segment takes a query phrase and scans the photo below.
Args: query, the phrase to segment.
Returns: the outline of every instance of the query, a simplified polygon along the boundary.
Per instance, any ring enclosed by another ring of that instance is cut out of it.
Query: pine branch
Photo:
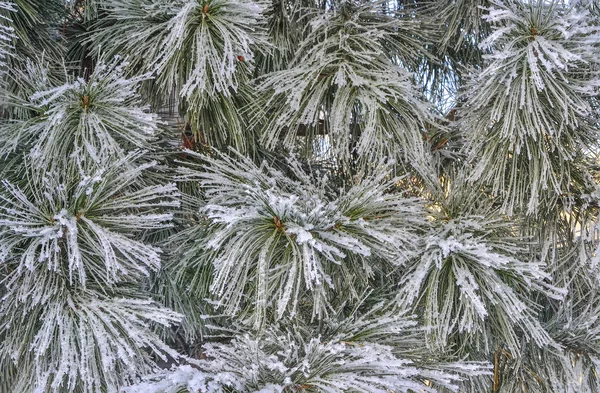
[[[124,157],[128,151],[138,148],[150,149],[150,142],[157,137],[159,123],[156,115],[148,113],[148,107],[142,104],[138,95],[139,84],[149,77],[145,75],[129,79],[123,78],[123,63],[117,60],[109,64],[99,64],[87,80],[65,76],[66,83],[56,86],[50,84],[56,81],[47,76],[52,72],[42,65],[35,65],[30,62],[26,72],[16,72],[12,75],[16,82],[28,86],[26,91],[21,91],[21,97],[8,98],[8,108],[23,108],[16,111],[16,115],[22,117],[3,122],[0,137],[4,144],[0,151],[4,155],[17,151],[29,154],[36,166],[51,172],[57,165],[56,158],[71,157],[77,160],[91,160],[100,165],[108,161]],[[28,91],[36,91],[29,96],[22,97]]]
[[[418,335],[414,322],[400,310],[385,310],[380,306],[375,308],[356,321],[351,319],[337,321],[339,328],[318,337],[311,329],[298,328],[297,324],[287,329],[271,328],[256,336],[248,334],[234,338],[231,342],[220,344],[205,344],[204,351],[207,360],[190,360],[190,364],[158,375],[148,377],[149,381],[124,389],[129,393],[176,391],[190,391],[212,389],[216,392],[224,392],[232,388],[239,392],[280,392],[285,391],[310,392],[315,391],[337,393],[348,391],[367,392],[392,390],[405,392],[409,391],[438,392],[430,386],[432,382],[451,391],[458,391],[457,383],[467,375],[485,375],[490,372],[486,363],[439,364],[437,368],[425,369],[396,354],[394,346],[381,343],[391,343],[388,338],[404,336],[409,340]]]
[[[154,95],[160,104],[173,92],[181,101],[183,112],[196,131],[210,142],[230,141],[241,150],[245,150],[249,145],[239,109],[249,98],[243,98],[244,86],[253,72],[255,53],[269,47],[263,27],[264,21],[262,14],[267,4],[262,1],[238,1],[224,0],[163,2],[156,0],[119,1],[104,1],[102,7],[107,14],[89,39],[88,44],[98,46],[109,57],[117,54],[127,57],[132,62],[131,69],[156,74]]]
[[[455,338],[469,342],[468,347],[479,346],[484,354],[489,354],[499,342],[516,354],[520,349],[522,336],[540,346],[557,346],[537,319],[538,306],[527,295],[534,291],[552,299],[561,300],[567,291],[550,285],[550,277],[543,263],[521,259],[528,247],[528,241],[516,235],[516,223],[504,218],[501,213],[488,202],[479,202],[477,195],[464,189],[465,183],[458,180],[452,186],[448,198],[442,201],[439,213],[433,212],[432,229],[426,239],[424,249],[420,257],[408,263],[399,290],[398,300],[423,310],[423,317],[427,326],[431,326],[430,346],[441,349],[453,343]]]
[[[72,391],[95,393],[115,391],[124,384],[134,381],[140,372],[152,372],[156,367],[156,361],[151,354],[163,359],[176,359],[180,356],[160,340],[148,327],[149,322],[167,326],[179,322],[180,316],[145,299],[135,299],[139,292],[122,290],[109,297],[98,290],[90,291],[74,290],[57,283],[57,275],[42,269],[33,274],[12,274],[8,288],[12,292],[19,291],[23,296],[10,296],[1,304],[0,312],[11,317],[4,320],[0,330],[3,341],[0,347],[0,358],[9,359],[16,367],[15,391],[39,391],[57,393]]]
[[[203,212],[207,216],[209,233],[198,249],[200,264],[209,264],[215,267],[215,276],[210,288],[227,314],[234,315],[242,311],[242,316],[258,327],[265,323],[267,310],[276,309],[277,318],[281,318],[286,312],[294,314],[302,302],[301,295],[307,289],[313,304],[313,313],[320,316],[328,314],[328,289],[356,291],[356,278],[368,279],[380,263],[398,265],[412,255],[422,226],[422,212],[419,201],[385,191],[394,183],[385,170],[365,176],[345,189],[327,190],[327,177],[312,177],[301,170],[297,163],[290,164],[298,180],[292,180],[264,163],[259,167],[243,157],[228,158],[222,155],[218,159],[205,157],[208,166],[202,171],[182,168],[182,179],[200,181],[207,199]]]
[[[0,195],[2,206],[0,210],[0,255],[3,263],[15,263],[19,270],[33,270],[40,264],[45,264],[48,269],[63,275],[71,282],[77,281],[84,286],[91,274],[95,282],[101,282],[110,287],[124,276],[139,277],[140,272],[146,275],[160,266],[160,250],[137,240],[134,236],[142,230],[155,230],[169,226],[172,216],[160,211],[166,208],[178,207],[176,185],[153,185],[141,187],[139,183],[143,171],[153,165],[152,163],[132,168],[128,164],[139,155],[130,155],[106,168],[88,170],[74,175],[68,171],[49,173],[40,178],[30,169],[26,177],[27,182],[19,187],[5,180]]]
[[[597,75],[600,30],[591,20],[588,12],[574,9],[556,2],[550,3],[540,1],[529,4],[499,5],[490,9],[486,19],[494,25],[494,31],[481,45],[492,47],[493,53],[487,56],[487,66],[467,87],[464,125],[471,133],[470,154],[476,166],[471,178],[492,186],[494,195],[502,198],[504,210],[511,214],[523,208],[529,215],[535,215],[540,209],[555,206],[557,197],[570,191],[570,179],[580,171],[578,161],[585,161],[585,154],[597,142],[597,132],[590,121],[593,117],[588,98],[596,94],[600,82]]]
[[[416,162],[423,161],[422,131],[426,123],[433,124],[435,120],[430,107],[421,99],[409,73],[384,54],[391,52],[390,56],[405,59],[413,57],[421,49],[419,25],[407,15],[397,16],[380,13],[375,4],[359,6],[350,0],[324,13],[313,11],[304,17],[309,32],[298,48],[298,54],[288,69],[265,75],[259,79],[259,89],[269,95],[268,101],[253,106],[256,126],[263,130],[262,142],[273,149],[281,140],[286,148],[295,145],[299,129],[308,125],[311,141],[323,121],[334,154],[341,162],[350,163],[358,156],[362,162],[378,162],[384,157],[411,159]]]

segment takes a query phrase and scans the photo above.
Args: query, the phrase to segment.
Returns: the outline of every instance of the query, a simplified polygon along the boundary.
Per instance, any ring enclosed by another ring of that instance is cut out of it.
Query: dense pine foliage
[[[600,4],[596,0],[0,0],[0,393],[388,393],[598,393],[600,386]]]

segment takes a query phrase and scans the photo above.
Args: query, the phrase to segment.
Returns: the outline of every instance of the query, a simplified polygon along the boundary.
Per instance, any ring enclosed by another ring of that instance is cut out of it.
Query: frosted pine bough
[[[179,0],[172,2],[153,0],[124,2],[116,0],[102,2],[108,18],[101,20],[109,26],[98,29],[93,35],[89,42],[100,47],[106,57],[126,53],[131,63],[131,67],[155,75],[154,89],[161,93],[153,95],[159,103],[166,102],[173,93],[189,115],[185,118],[196,131],[201,129],[202,138],[211,143],[230,143],[240,150],[250,149],[253,144],[239,112],[253,97],[244,88],[253,70],[256,51],[266,52],[270,47],[265,32],[262,14],[269,4],[264,1],[247,1],[215,0],[211,1]]]
[[[194,96],[201,100],[203,96],[212,96],[216,94],[231,95],[238,85],[238,78],[244,73],[235,71],[253,63],[253,45],[266,42],[260,28],[260,16],[266,6],[264,1],[235,1],[221,0],[206,2],[179,0],[172,2],[153,0],[135,2],[108,1],[103,5],[110,13],[109,18],[117,23],[116,27],[102,29],[94,39],[104,41],[111,50],[122,50],[127,53],[133,52],[134,65],[141,65],[146,72],[156,72],[159,85],[167,92],[176,91],[192,104]],[[181,76],[177,71],[183,62],[189,62],[185,68],[187,72]],[[135,34],[131,34],[132,29],[136,30]]]
[[[384,192],[395,183],[385,170],[367,176],[345,190],[330,189],[327,177],[312,177],[301,169],[295,161],[289,163],[295,179],[290,178],[264,163],[260,167],[243,158],[228,158],[223,156],[220,161],[206,157],[206,164],[201,171],[182,168],[182,180],[198,179],[207,199],[204,212],[212,223],[203,253],[207,250],[215,251],[199,257],[214,265],[215,275],[211,290],[228,313],[236,313],[245,306],[242,298],[253,292],[255,310],[250,314],[257,328],[263,323],[267,308],[275,308],[279,319],[287,312],[296,313],[301,291],[308,290],[312,295],[312,314],[323,316],[327,314],[329,290],[348,289],[350,296],[359,296],[359,288],[344,279],[368,278],[381,262],[399,265],[414,252],[424,212],[418,201]],[[256,290],[246,289],[247,280],[255,281]]]
[[[598,8],[590,2],[370,1],[89,0],[64,7],[62,0],[17,0],[10,3],[15,36],[0,102],[0,392],[48,393],[185,392],[474,392],[506,393],[593,392],[598,390],[599,324],[596,226],[599,214],[597,152]],[[159,121],[156,111],[176,117]]]
[[[266,393],[310,389],[326,392],[342,392],[350,390],[360,392],[385,391],[392,388],[402,392],[417,391],[434,392],[438,391],[434,386],[455,391],[464,374],[485,375],[489,373],[486,363],[443,364],[427,363],[419,365],[402,357],[405,353],[418,358],[414,348],[423,348],[423,337],[413,320],[397,309],[387,310],[381,305],[377,305],[362,317],[330,322],[322,337],[306,336],[312,333],[306,325],[299,329],[291,327],[282,331],[271,329],[264,331],[259,337],[243,336],[235,338],[228,344],[206,344],[205,352],[211,360],[197,361],[164,374],[151,377],[149,381],[127,389],[126,393],[155,393],[202,390],[212,392],[225,392],[230,390]],[[429,380],[429,388],[422,384],[421,379]],[[399,333],[403,339],[398,340]]]
[[[577,163],[585,160],[584,152],[597,140],[597,128],[593,123],[594,114],[589,98],[597,95],[599,83],[598,74],[598,24],[592,22],[587,10],[571,9],[555,4],[534,7],[526,4],[505,5],[495,2],[484,18],[492,24],[493,32],[479,45],[492,51],[486,58],[486,67],[468,86],[466,94],[469,110],[464,120],[464,127],[487,130],[472,137],[471,153],[476,166],[472,176],[492,185],[494,194],[503,197],[505,210],[510,213],[525,206],[527,214],[537,213],[543,200],[554,203],[565,193],[569,192],[569,179],[582,170]],[[502,165],[496,164],[498,159],[503,160]]]
[[[68,289],[42,286],[37,282],[28,289],[33,292],[34,288],[58,291],[52,299],[36,299],[37,293],[24,297],[16,304],[4,302],[2,311],[13,315],[17,321],[39,321],[39,329],[26,332],[31,335],[30,341],[23,343],[23,327],[20,323],[3,326],[2,332],[4,339],[2,350],[20,365],[14,391],[45,391],[56,392],[80,390],[88,392],[117,391],[126,381],[135,381],[139,372],[152,372],[156,366],[156,361],[149,353],[153,353],[164,360],[176,358],[178,354],[162,342],[160,338],[149,329],[149,322],[166,326],[177,323],[181,317],[148,300],[134,298],[136,291],[121,291],[110,294],[116,298],[110,298],[92,291],[72,296]],[[31,309],[23,309],[24,304],[30,305]],[[26,347],[36,348],[34,352]],[[18,286],[26,285],[19,281]],[[43,276],[41,271],[36,277]],[[127,332],[126,336],[119,332]]]
[[[179,206],[175,185],[138,187],[142,172],[153,164],[147,164],[125,170],[139,155],[129,155],[124,160],[115,162],[112,166],[80,177],[71,174],[49,173],[43,178],[30,177],[23,190],[5,181],[1,196],[4,205],[0,214],[2,263],[10,272],[4,279],[5,290],[15,296],[3,299],[2,314],[15,317],[0,328],[4,340],[0,353],[20,365],[19,388],[21,392],[34,387],[42,391],[60,392],[81,389],[87,392],[98,392],[108,387],[113,392],[143,369],[152,370],[155,362],[147,352],[156,353],[165,359],[178,357],[177,352],[167,346],[149,329],[148,320],[166,326],[179,321],[181,316],[161,307],[139,291],[139,279],[160,267],[160,250],[156,247],[137,240],[142,231],[168,228],[172,216],[161,211]],[[23,332],[22,321],[29,321],[26,328],[30,341],[24,344],[21,340]]]
[[[30,88],[40,89],[28,96],[11,98],[9,104],[26,108],[28,112],[18,112],[18,116],[5,124],[2,137],[3,145],[0,152],[7,155],[25,147],[34,163],[47,170],[53,170],[56,158],[77,160],[82,156],[101,164],[124,157],[127,151],[137,148],[150,148],[149,142],[156,138],[159,126],[157,116],[148,112],[148,106],[143,106],[137,93],[140,83],[149,77],[145,75],[131,79],[124,78],[123,71],[124,64],[117,59],[108,64],[99,64],[87,80],[80,78],[75,79],[65,74],[65,84],[55,85],[56,81],[49,77],[44,66],[38,67],[31,65],[27,70],[28,75],[16,75],[19,79],[23,78],[31,84]]]
[[[538,262],[518,260],[518,256],[526,247],[526,240],[510,236],[513,223],[504,221],[497,212],[481,210],[485,215],[464,215],[458,219],[439,218],[436,229],[432,229],[425,242],[425,249],[419,258],[410,263],[403,281],[399,296],[404,301],[415,302],[420,294],[425,293],[420,303],[424,308],[424,316],[432,328],[430,345],[444,347],[453,341],[452,335],[457,333],[489,349],[494,345],[495,337],[501,335],[506,341],[505,345],[513,351],[517,351],[520,345],[518,331],[541,346],[556,345],[536,318],[537,306],[523,293],[538,291],[551,298],[561,300],[566,291],[549,285],[551,277],[546,271],[546,266]]]
[[[411,18],[410,12],[397,18],[377,12],[375,4],[358,5],[353,2],[341,2],[333,12],[317,12],[302,17],[307,33],[288,69],[265,75],[259,79],[259,88],[267,92],[269,98],[263,106],[271,110],[271,117],[258,109],[258,123],[265,115],[269,120],[261,125],[264,130],[262,140],[270,148],[281,142],[286,146],[292,146],[301,127],[306,127],[305,133],[313,139],[327,131],[333,153],[348,162],[353,158],[348,156],[354,150],[361,159],[378,161],[385,157],[395,158],[400,154],[420,163],[423,154],[420,132],[427,122],[433,122],[432,110],[422,101],[409,73],[402,65],[403,57],[418,53],[422,44],[411,37],[413,23],[399,18]],[[384,55],[384,48],[390,48],[400,65]],[[388,141],[387,146],[374,147],[383,139]]]
[[[148,160],[143,152],[131,152],[133,148],[148,147],[158,128],[156,117],[140,104],[137,87],[141,79],[124,79],[118,62],[105,66],[99,65],[88,80],[79,79],[54,87],[50,84],[60,81],[50,76],[44,64],[36,66],[29,62],[25,78],[18,81],[26,87],[48,89],[24,96],[8,95],[7,105],[14,117],[2,125],[2,139],[12,141],[5,153],[11,164],[3,166],[2,200],[0,226],[3,297],[1,313],[12,317],[0,325],[0,359],[12,377],[5,380],[17,391],[53,392],[74,391],[94,392],[115,391],[134,379],[140,371],[151,372],[156,366],[156,359],[176,359],[179,354],[163,342],[151,328],[151,323],[168,327],[182,320],[178,314],[161,307],[140,285],[140,280],[160,267],[160,249],[142,238],[144,234],[171,227],[171,209],[179,207],[178,192],[174,183],[157,184],[144,175],[157,164]],[[13,157],[20,157],[22,162],[16,165]]]
[[[40,263],[46,264],[48,269],[65,273],[71,282],[75,279],[85,286],[87,269],[96,276],[95,281],[114,283],[123,275],[147,274],[160,266],[159,250],[131,237],[140,231],[161,229],[169,226],[172,214],[157,214],[160,209],[178,207],[177,192],[174,185],[148,186],[137,190],[131,188],[141,176],[142,171],[153,165],[149,164],[123,171],[123,167],[136,157],[131,155],[104,170],[97,170],[81,177],[70,177],[63,173],[51,173],[39,180],[42,184],[38,185],[29,183],[25,191],[8,182],[4,183],[0,196],[4,205],[0,214],[2,259],[6,261],[18,255],[19,270],[32,270]]]

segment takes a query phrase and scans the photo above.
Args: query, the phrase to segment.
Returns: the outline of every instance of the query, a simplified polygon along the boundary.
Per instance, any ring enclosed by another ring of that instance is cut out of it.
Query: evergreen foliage
[[[393,1],[363,0],[0,0],[0,393],[290,393],[343,392],[592,393],[600,390],[600,236],[599,94],[600,90],[600,7],[596,1],[528,0]]]

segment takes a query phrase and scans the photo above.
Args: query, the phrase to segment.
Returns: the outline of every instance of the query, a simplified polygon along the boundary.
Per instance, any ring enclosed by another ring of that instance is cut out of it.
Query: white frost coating
[[[87,271],[104,272],[103,279],[109,285],[127,275],[147,274],[160,266],[160,250],[136,239],[131,235],[143,230],[155,230],[169,227],[172,214],[157,214],[156,209],[178,206],[176,185],[137,187],[133,188],[144,170],[153,164],[131,168],[131,162],[138,156],[130,155],[105,169],[98,170],[90,175],[85,173],[80,176],[65,173],[55,172],[42,179],[31,176],[32,180],[23,190],[5,181],[0,192],[0,257],[2,261],[20,260],[19,269],[36,270],[43,263],[51,270],[60,271],[65,267],[71,282],[75,273],[78,282],[85,286]],[[76,184],[70,188],[64,184]]]
[[[14,28],[12,25],[12,20],[8,17],[1,16],[0,19],[0,78],[2,78],[6,67],[8,58],[14,55],[14,42],[17,38]],[[0,9],[9,12],[17,12],[15,5],[11,2],[0,1]]]
[[[273,147],[282,141],[287,146],[294,146],[299,127],[306,127],[309,135],[321,133],[320,128],[326,127],[333,154],[340,159],[351,161],[351,153],[356,153],[366,162],[380,161],[384,158],[407,157],[417,163],[424,155],[421,130],[426,122],[434,122],[431,107],[421,99],[411,74],[401,65],[382,55],[388,47],[397,48],[405,56],[416,55],[419,49],[412,46],[413,39],[401,40],[405,37],[413,37],[415,28],[409,15],[405,18],[383,15],[375,3],[356,4],[352,2],[345,2],[322,13],[311,10],[303,19],[312,27],[298,49],[290,68],[268,74],[260,79],[259,89],[271,95],[267,105],[257,109],[257,120],[262,121],[264,116],[271,116],[262,139],[267,145]],[[333,100],[328,98],[334,91]]]
[[[32,367],[33,380],[20,380],[13,388],[17,391],[46,392],[57,393],[72,391],[78,386],[78,390],[87,393],[109,392],[116,393],[124,382],[136,377],[140,372],[148,373],[157,367],[148,352],[153,353],[164,361],[179,358],[178,353],[167,346],[149,327],[149,321],[167,327],[182,320],[180,316],[149,301],[134,299],[113,299],[85,293],[64,296],[63,294],[41,304],[28,304],[33,308],[23,307],[23,303],[12,298],[2,303],[0,311],[16,316],[3,327],[3,343],[2,354],[13,353],[20,360]],[[35,321],[35,327],[31,332],[32,336],[23,342],[21,318]],[[43,281],[37,281],[29,291],[33,292],[50,288],[39,288]]]
[[[324,289],[334,285],[327,271],[349,268],[369,274],[370,265],[380,258],[399,265],[414,253],[418,240],[418,228],[423,225],[423,211],[418,201],[384,192],[393,179],[388,179],[386,170],[367,176],[345,190],[327,190],[328,179],[324,178],[315,180],[294,161],[290,164],[298,180],[293,180],[265,164],[258,167],[246,158],[222,156],[218,159],[203,157],[210,164],[200,170],[181,168],[181,179],[200,181],[208,202],[201,211],[211,220],[210,234],[204,242],[214,253],[215,276],[211,289],[227,313],[235,313],[249,276],[255,277],[253,297],[256,313],[253,321],[258,327],[266,309],[274,306],[272,299],[276,299],[277,316],[282,317],[286,311],[294,314],[299,291],[306,289],[312,293],[315,313],[323,312],[327,304],[323,303]]]
[[[157,115],[149,113],[149,107],[141,102],[138,92],[141,82],[148,79],[149,75],[143,75],[129,79],[124,78],[123,62],[118,58],[107,64],[99,63],[88,80],[68,78],[67,84],[56,86],[53,80],[43,77],[46,72],[44,60],[40,66],[28,66],[23,75],[17,74],[15,78],[23,78],[37,84],[31,87],[39,90],[25,98],[26,102],[19,104],[28,106],[37,115],[25,121],[15,121],[4,127],[1,141],[5,142],[0,149],[0,155],[6,155],[13,151],[20,143],[26,146],[36,166],[48,170],[59,167],[63,157],[80,161],[91,160],[99,165],[124,156],[135,148],[149,148],[151,141],[155,139],[158,131],[159,123]]]
[[[566,292],[549,284],[550,276],[544,270],[544,264],[532,261],[520,261],[517,257],[527,243],[522,239],[510,236],[512,223],[489,214],[485,216],[465,215],[459,219],[435,222],[435,229],[431,231],[421,257],[409,263],[407,272],[402,281],[398,300],[406,304],[411,304],[423,294],[425,314],[428,324],[433,326],[429,343],[436,348],[445,346],[451,332],[457,330],[461,333],[474,338],[478,334],[485,334],[491,324],[502,318],[501,331],[493,331],[496,336],[501,335],[511,350],[517,351],[521,344],[517,328],[522,330],[526,336],[540,345],[556,345],[537,319],[534,305],[523,291],[535,290],[553,299],[562,299]],[[439,288],[445,288],[443,293]]]
[[[303,227],[297,226],[293,225],[289,225],[285,231],[289,235],[294,236],[297,243],[299,244],[303,244],[310,241],[310,240],[314,239],[314,235],[310,231],[314,229],[314,227],[312,224],[308,224]]]
[[[62,209],[58,214],[53,217],[56,226],[58,226],[62,238],[66,238],[68,261],[69,278],[72,282],[72,274],[74,271],[78,271],[80,275],[79,279],[82,284],[85,284],[85,277],[82,265],[82,257],[79,249],[78,236],[77,218],[69,213],[66,209]]]
[[[125,393],[179,393],[182,389],[186,389],[191,393],[197,392],[214,393],[225,393],[224,387],[228,387],[233,388],[239,391],[243,389],[243,385],[234,377],[224,373],[216,375],[215,374],[203,372],[189,365],[182,365],[168,372],[148,377],[147,379],[156,380],[153,382],[144,382],[121,389]]]
[[[504,212],[515,214],[517,207],[524,208],[529,215],[537,215],[541,201],[549,199],[553,201],[570,192],[570,172],[578,153],[586,150],[597,137],[596,126],[589,121],[595,116],[589,98],[598,94],[600,79],[597,70],[600,65],[600,27],[595,16],[588,10],[561,2],[534,1],[530,2],[507,2],[493,1],[484,18],[492,24],[493,32],[479,45],[490,52],[485,57],[485,68],[470,78],[464,96],[469,109],[461,120],[462,127],[468,130],[470,156],[475,165],[471,178],[491,185],[493,194],[502,199]]]
[[[489,374],[489,365],[484,363],[454,363],[442,366],[440,370],[422,369],[395,354],[392,346],[379,343],[394,337],[411,340],[415,324],[398,311],[383,313],[373,310],[362,317],[339,321],[335,336],[321,337],[310,331],[279,331],[270,328],[259,336],[240,335],[228,343],[210,343],[204,345],[203,352],[209,360],[188,360],[190,364],[145,377],[144,382],[125,388],[125,393],[173,393],[181,391],[196,393],[200,386],[200,391],[220,393],[235,390],[241,393],[277,393],[298,390],[313,389],[320,392],[337,393],[350,391],[359,393],[390,392],[438,392],[435,388],[425,385],[422,380],[433,381],[438,386],[453,392],[458,391],[458,382],[465,377]],[[354,336],[363,338],[355,341]]]

